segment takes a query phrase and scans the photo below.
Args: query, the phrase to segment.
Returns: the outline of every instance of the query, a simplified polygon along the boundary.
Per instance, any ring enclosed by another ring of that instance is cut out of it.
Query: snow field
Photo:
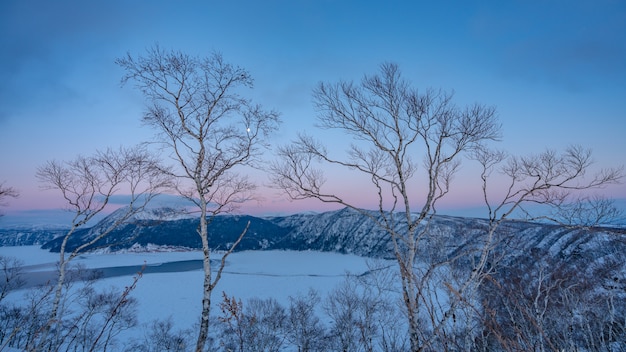
[[[219,314],[219,304],[222,300],[222,292],[242,300],[243,304],[250,298],[256,297],[263,299],[273,297],[283,306],[288,307],[290,296],[305,295],[311,287],[317,290],[323,300],[334,287],[345,280],[347,273],[359,275],[368,271],[367,259],[359,256],[309,251],[247,251],[233,253],[229,257],[221,279],[212,297],[212,314]],[[136,287],[131,294],[138,302],[138,327],[123,334],[129,336],[141,336],[142,328],[156,319],[165,319],[171,317],[176,329],[193,328],[199,319],[201,303],[203,275],[202,269],[171,273],[147,273],[140,278]],[[181,252],[85,254],[76,258],[73,262],[89,268],[100,268],[144,264],[153,265],[184,260],[201,259],[201,252],[197,251]],[[35,246],[0,247],[0,255],[16,257],[24,262],[26,269],[25,276],[31,270],[53,270],[58,259],[58,253],[50,253]],[[100,279],[96,285],[104,289],[112,286],[122,290],[133,283],[132,275]],[[14,300],[20,300],[25,291],[14,291],[8,298]],[[220,259],[219,254],[215,253],[211,259]]]

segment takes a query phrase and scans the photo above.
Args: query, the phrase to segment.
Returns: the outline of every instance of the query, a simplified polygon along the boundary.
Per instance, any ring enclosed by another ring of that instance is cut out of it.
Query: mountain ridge
[[[316,213],[300,213],[282,216],[220,215],[214,218],[210,224],[210,240],[215,251],[227,249],[227,244],[234,242],[249,220],[250,227],[241,244],[239,250],[254,249],[287,249],[306,250],[313,249],[378,257],[392,250],[389,236],[377,226],[374,220],[379,216],[378,212],[364,210],[360,212],[349,208],[344,208],[339,210]],[[135,246],[155,245],[187,247],[191,249],[200,248],[200,239],[196,232],[198,219],[170,208],[157,208],[135,214],[88,250],[107,248],[113,251],[129,248]],[[0,245],[28,245],[37,244],[53,251],[59,251],[60,241],[66,230],[57,228],[49,229],[40,226],[33,229],[0,229]],[[437,229],[443,233],[464,233],[477,227],[482,228],[488,225],[486,219],[444,215],[435,215],[433,223]],[[94,237],[115,221],[125,212],[118,210],[102,219],[92,227],[79,229],[70,237],[67,250],[72,249]],[[520,233],[527,232],[531,229],[560,229],[556,232],[564,234],[572,227],[515,220],[508,220],[503,223],[505,228],[517,227]],[[618,235],[626,233],[626,229],[606,227],[591,229],[577,229],[586,233],[609,232]],[[556,241],[556,238],[540,238],[534,235],[532,239],[536,246],[545,245],[542,241]]]
[[[626,235],[623,228],[581,228],[531,222],[509,220],[502,223],[496,232],[485,268],[487,274],[477,289],[479,293],[470,304],[486,314],[483,318],[486,325],[496,326],[510,339],[515,339],[522,326],[516,324],[523,322],[527,331],[535,331],[538,320],[550,327],[550,335],[561,336],[573,335],[582,345],[587,337],[586,323],[592,322],[597,326],[588,333],[602,333],[610,330],[615,341],[626,341],[626,324],[619,325],[615,322],[626,322]],[[209,227],[211,248],[216,251],[227,250],[250,220],[250,227],[236,250],[306,250],[352,254],[365,257],[389,259],[394,257],[393,245],[389,235],[376,225],[377,212],[372,211],[365,214],[346,208],[339,210],[315,214],[308,213],[260,218],[247,215],[226,215],[215,217]],[[427,286],[432,292],[443,294],[442,288],[460,278],[469,277],[480,255],[480,251],[485,242],[489,222],[485,219],[438,215],[429,223],[428,234],[420,240],[415,262],[416,272],[429,273]],[[161,220],[148,216],[139,216],[120,226],[90,249],[113,251],[122,250],[146,250],[158,248],[200,249],[200,240],[196,230],[199,220],[195,218]],[[116,219],[110,218],[91,228],[78,230],[70,239],[67,250],[72,249],[97,235],[97,230]],[[43,248],[57,250],[64,232],[44,243]],[[396,214],[398,218],[396,231],[404,231],[407,225],[401,221],[403,214]],[[534,307],[538,301],[546,304],[541,316],[537,316]],[[41,240],[46,236],[30,236]]]

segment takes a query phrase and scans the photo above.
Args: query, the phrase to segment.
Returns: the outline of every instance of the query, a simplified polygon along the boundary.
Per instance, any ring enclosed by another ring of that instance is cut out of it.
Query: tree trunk
[[[29,350],[38,349],[43,346],[49,335],[51,329],[54,324],[58,324],[59,316],[59,309],[62,297],[63,285],[64,286],[67,267],[67,262],[65,258],[65,249],[69,238],[73,233],[76,227],[72,227],[68,232],[62,242],[59,255],[59,272],[55,290],[55,294],[52,305],[52,309],[47,323],[43,330],[41,338],[38,347],[32,346],[28,348]]]
[[[404,298],[407,309],[409,328],[410,351],[415,352],[421,350],[419,332],[419,312],[417,299],[416,284],[413,269],[414,261],[411,259],[414,258],[414,251],[413,249],[409,251],[408,263],[404,263],[405,267],[401,272],[403,276],[404,286],[403,290],[404,292]]]
[[[405,304],[407,309],[409,328],[410,349],[412,352],[421,351],[419,333],[419,327],[417,307],[417,303],[412,288],[414,284],[412,281],[406,280],[407,289],[404,289],[405,300]]]
[[[196,346],[196,352],[203,352],[208,336],[210,312],[212,287],[211,267],[210,258],[210,252],[208,240],[208,226],[206,216],[206,204],[203,198],[201,196],[201,213],[199,230],[199,234],[202,240],[203,260],[204,277],[203,288],[202,307],[200,327],[199,333]]]

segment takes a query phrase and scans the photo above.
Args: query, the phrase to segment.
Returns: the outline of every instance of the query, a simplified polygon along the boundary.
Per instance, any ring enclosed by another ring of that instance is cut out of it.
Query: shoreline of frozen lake
[[[282,304],[288,306],[290,297],[304,295],[313,287],[323,298],[349,275],[362,275],[370,270],[368,263],[370,259],[354,255],[324,252],[304,251],[244,251],[232,253],[229,257],[221,279],[212,296],[217,306],[223,292],[244,302],[251,298],[273,298]],[[154,272],[142,276],[130,295],[138,301],[137,314],[139,325],[127,334],[141,334],[140,330],[154,320],[171,318],[177,329],[192,328],[200,316],[202,293],[203,272],[200,267],[196,270],[165,272]],[[86,253],[76,258],[72,262],[90,269],[97,269],[133,266],[138,269],[145,263],[152,269],[167,268],[168,263],[180,263],[175,265],[186,265],[193,261],[201,262],[202,254],[198,251],[185,252],[113,253],[98,254]],[[22,260],[26,266],[37,266],[30,273],[52,271],[58,260],[58,253],[51,253],[34,246],[25,247],[0,247],[0,256],[11,256]],[[132,274],[103,278],[97,282],[97,287],[104,289],[115,287],[122,290],[133,282]],[[24,299],[25,290],[11,292],[7,298],[16,303]],[[219,255],[215,253],[213,259],[220,259]],[[392,266],[391,261],[383,261]]]

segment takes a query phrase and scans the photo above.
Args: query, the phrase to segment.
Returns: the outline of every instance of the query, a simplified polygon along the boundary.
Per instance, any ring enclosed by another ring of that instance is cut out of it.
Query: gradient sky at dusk
[[[0,2],[0,181],[19,190],[22,195],[0,210],[8,215],[21,210],[61,207],[58,193],[40,190],[34,171],[48,159],[65,160],[111,146],[133,145],[151,138],[153,132],[139,123],[145,100],[131,85],[120,87],[121,70],[113,61],[129,52],[137,56],[154,44],[198,56],[220,51],[228,61],[248,69],[256,80],[250,97],[267,108],[280,110],[284,123],[275,137],[275,144],[285,144],[303,129],[315,134],[311,90],[319,81],[358,80],[365,74],[375,73],[384,60],[398,63],[406,78],[417,87],[454,90],[457,104],[482,103],[496,106],[503,126],[503,141],[499,147],[518,154],[539,152],[547,148],[561,149],[573,143],[592,148],[599,167],[626,164],[626,2],[615,0],[563,1],[395,1],[284,0],[246,1],[57,1],[7,0]],[[265,202],[245,210],[256,214],[324,209],[317,202],[289,203],[270,190],[264,193]],[[460,177],[447,204],[451,208],[475,205],[469,182]],[[350,178],[336,173],[328,175],[337,187],[350,188]],[[612,196],[626,199],[626,186],[620,185],[606,190]]]

